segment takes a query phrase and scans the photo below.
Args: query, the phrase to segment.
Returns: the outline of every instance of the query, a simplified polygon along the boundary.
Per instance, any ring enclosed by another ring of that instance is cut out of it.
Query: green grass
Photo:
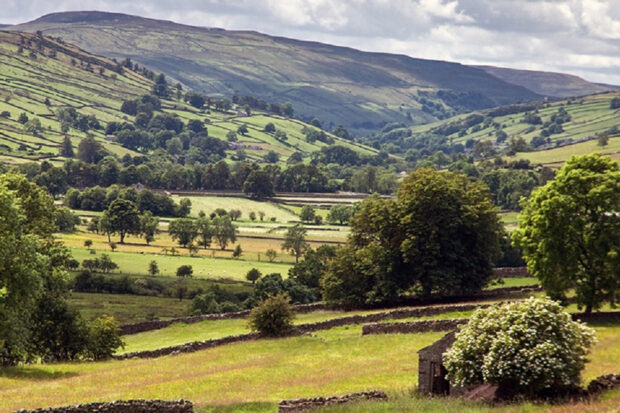
[[[100,401],[138,398],[191,399],[202,412],[216,406],[242,406],[251,402],[257,409],[262,406],[272,408],[281,399],[345,394],[365,390],[379,389],[398,395],[416,386],[418,360],[416,351],[440,338],[444,333],[361,336],[361,326],[350,326],[321,331],[305,336],[233,344],[202,351],[154,359],[41,365],[3,369],[0,373],[0,411],[11,411],[16,409],[65,405],[96,400]],[[617,370],[617,361],[620,357],[620,325],[595,326],[598,339],[584,373],[585,380]]]
[[[614,137],[609,139],[608,145],[604,147],[599,146],[596,140],[580,143],[573,145],[543,151],[519,153],[515,157],[529,160],[533,163],[545,164],[553,166],[559,166],[573,155],[583,155],[598,152],[604,155],[612,156],[615,160],[620,158],[620,137]]]
[[[72,292],[68,300],[69,306],[79,311],[83,317],[89,320],[96,318],[104,314],[112,316],[121,324],[143,321],[150,317],[155,316],[160,319],[166,319],[186,316],[189,300],[184,300],[180,301],[174,298],[143,296],[124,294],[105,294]]]
[[[300,221],[298,216],[272,203],[252,200],[243,198],[229,197],[205,196],[193,196],[189,198],[192,203],[191,216],[197,217],[200,211],[204,211],[207,215],[218,208],[222,208],[228,211],[232,209],[239,209],[242,213],[241,220],[251,222],[249,215],[253,211],[256,215],[256,223],[260,223],[258,212],[261,211],[265,213],[264,221],[269,222],[273,216],[278,223],[285,223],[291,221]],[[182,197],[174,195],[171,197],[177,202]]]
[[[245,281],[245,276],[250,269],[255,268],[259,269],[263,274],[280,273],[283,277],[287,276],[291,264],[264,262],[236,259],[214,258],[202,256],[197,257],[150,254],[143,254],[128,252],[113,252],[105,251],[119,267],[121,272],[127,274],[147,274],[148,265],[153,260],[157,262],[161,275],[166,276],[175,276],[177,268],[182,265],[191,265],[193,269],[193,278],[200,279]],[[90,254],[86,248],[72,248],[71,251],[75,259],[81,262],[85,259],[96,258],[97,254]],[[99,254],[104,252],[99,250]]]
[[[490,290],[500,288],[513,287],[517,287],[536,286],[539,284],[537,278],[531,277],[511,277],[509,278],[502,278],[502,283],[494,283],[486,288]]]

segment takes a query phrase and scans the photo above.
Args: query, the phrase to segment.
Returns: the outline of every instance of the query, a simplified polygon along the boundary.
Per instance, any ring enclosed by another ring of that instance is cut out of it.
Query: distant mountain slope
[[[483,70],[507,82],[524,87],[540,95],[548,97],[558,97],[562,98],[578,96],[582,96],[614,90],[618,90],[618,87],[593,83],[585,80],[577,76],[563,73],[549,72],[526,70],[521,70],[491,66],[473,66]]]
[[[139,154],[106,137],[105,128],[111,122],[134,122],[135,118],[120,111],[123,101],[135,99],[150,92],[154,82],[133,71],[122,68],[113,60],[90,54],[66,42],[54,38],[26,33],[0,31],[0,162],[17,163],[35,160],[64,161],[59,156],[59,150],[65,135],[69,136],[75,148],[88,133],[103,144],[108,151],[120,156],[129,153],[135,156]],[[309,142],[303,132],[307,128],[315,128],[301,121],[255,111],[249,117],[234,111],[199,110],[180,100],[173,98],[162,101],[162,111],[178,115],[186,126],[191,119],[207,122],[208,135],[228,142],[228,134],[245,124],[249,130],[226,152],[231,157],[237,153],[237,149],[244,149],[248,160],[261,162],[268,151],[275,151],[283,164],[294,151],[307,155],[329,145],[318,140]],[[100,124],[98,128],[89,128],[85,131],[73,126],[64,132],[59,113],[66,108],[73,108],[82,116],[94,115]],[[326,133],[328,142],[347,147],[362,155],[374,155],[377,151]],[[264,131],[266,123],[273,123],[279,131],[287,133],[287,139],[276,139],[275,135]],[[19,117],[22,113],[31,121],[40,123],[39,127]]]
[[[254,32],[203,28],[120,14],[99,12],[67,12],[47,15],[31,22],[15,26],[10,29],[33,32],[39,30],[48,35],[59,36],[91,52],[117,58],[129,58],[168,75],[197,91],[231,95],[235,93],[255,95],[269,101],[292,102],[298,114],[307,119],[317,115],[327,126],[342,124],[359,132],[366,132],[390,122],[424,123],[465,111],[536,99],[541,97],[523,87],[506,82],[480,69],[455,63],[410,58],[402,55],[363,52],[348,48],[270,36]]]

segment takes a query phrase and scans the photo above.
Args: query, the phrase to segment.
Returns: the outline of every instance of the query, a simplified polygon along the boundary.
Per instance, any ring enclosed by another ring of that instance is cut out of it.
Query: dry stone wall
[[[278,412],[282,413],[303,412],[314,409],[326,407],[332,405],[338,405],[356,401],[367,400],[387,401],[388,397],[383,391],[372,391],[367,392],[355,393],[343,396],[311,398],[288,400],[284,400],[279,403]]]
[[[184,317],[180,317],[168,320],[154,320],[121,325],[121,335],[127,335],[136,334],[142,332],[160,329],[167,327],[175,323],[180,323],[191,324],[209,320],[220,320],[242,318],[246,318],[250,313],[249,309],[245,311],[211,314]],[[293,306],[296,313],[306,313],[316,311],[324,310],[327,306],[323,303],[313,303]]]
[[[364,315],[360,315],[337,318],[319,322],[303,324],[296,326],[291,335],[300,335],[314,331],[330,329],[336,327],[354,324],[361,324],[375,322],[384,320],[435,315],[455,311],[467,311],[482,307],[488,307],[488,305],[468,304],[461,304],[459,305],[434,306],[415,308],[404,308],[395,310]],[[209,340],[197,341],[175,346],[166,347],[154,350],[136,352],[115,356],[114,358],[120,360],[134,358],[152,358],[183,353],[187,353],[237,342],[243,342],[257,339],[261,336],[256,333],[245,334]]]
[[[181,399],[177,401],[149,400],[133,400],[83,404],[73,406],[69,406],[31,410],[19,410],[14,413],[90,413],[94,412],[101,413],[194,413],[193,404],[189,401]]]

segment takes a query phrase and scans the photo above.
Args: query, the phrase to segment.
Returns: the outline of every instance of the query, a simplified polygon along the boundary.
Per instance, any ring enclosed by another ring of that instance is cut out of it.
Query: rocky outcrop
[[[368,392],[361,392],[342,396],[324,397],[286,400],[280,401],[278,408],[278,412],[284,412],[288,413],[295,412],[305,412],[314,409],[321,408],[332,405],[336,405],[365,400],[378,400],[385,401],[388,399],[386,394],[382,391],[372,391]]]
[[[181,399],[177,401],[149,400],[133,400],[83,404],[72,406],[68,406],[31,410],[19,410],[14,413],[89,413],[93,412],[102,413],[194,413],[193,404],[189,401]]]

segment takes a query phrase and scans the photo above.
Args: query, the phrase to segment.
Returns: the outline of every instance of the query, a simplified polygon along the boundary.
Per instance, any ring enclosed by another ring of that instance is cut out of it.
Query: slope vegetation
[[[417,59],[401,55],[362,52],[354,49],[270,36],[254,32],[202,28],[120,14],[97,12],[67,12],[47,15],[29,23],[14,26],[10,29],[34,32],[40,30],[47,34],[61,37],[92,52],[118,58],[127,57],[169,75],[195,90],[208,93],[252,94],[269,101],[292,102],[297,112],[304,118],[318,117],[329,127],[339,123],[359,131],[375,129],[390,121],[424,122],[431,121],[464,111],[535,99],[538,95],[522,87],[508,83],[479,69],[454,63]]]
[[[0,138],[0,161],[15,163],[47,159],[53,162],[61,160],[59,150],[66,134],[71,140],[75,148],[86,135],[91,135],[109,151],[120,156],[137,153],[118,144],[112,139],[106,139],[105,128],[111,122],[122,122],[134,118],[120,111],[123,101],[135,99],[150,92],[154,82],[133,71],[123,68],[113,60],[90,54],[60,39],[21,32],[0,32]],[[303,131],[313,127],[301,121],[256,111],[249,117],[234,110],[222,111],[199,110],[176,98],[162,101],[162,111],[176,115],[186,124],[192,119],[206,122],[209,136],[226,141],[228,133],[246,124],[248,132],[226,151],[230,157],[240,148],[244,150],[249,161],[261,161],[267,152],[275,151],[283,163],[294,151],[306,154],[316,151],[329,144],[319,140],[308,143]],[[63,131],[59,113],[66,108],[74,108],[80,116],[93,116],[100,125],[87,128],[72,127]],[[377,151],[326,133],[326,141],[352,149],[361,155],[372,155]],[[276,139],[273,133],[264,132],[266,123],[273,123],[278,130],[286,133],[287,140]]]

